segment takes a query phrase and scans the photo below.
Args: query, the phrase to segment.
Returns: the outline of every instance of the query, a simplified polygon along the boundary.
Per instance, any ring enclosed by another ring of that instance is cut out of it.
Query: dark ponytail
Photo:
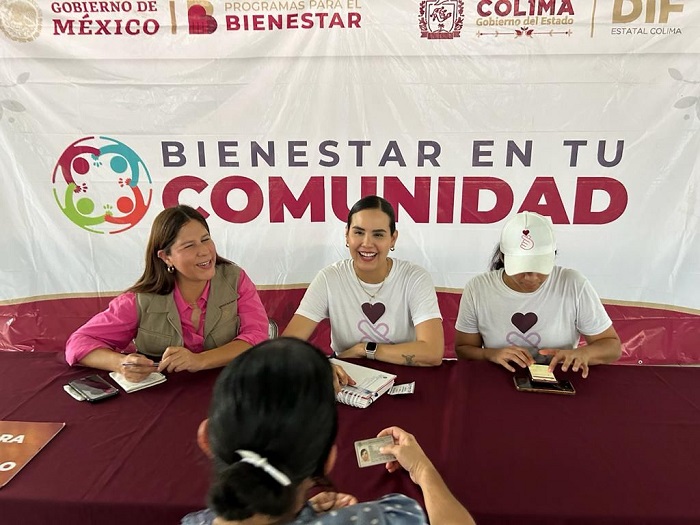
[[[500,243],[496,245],[494,252],[491,257],[490,265],[489,266],[489,270],[493,271],[494,270],[498,270],[504,268],[504,255],[500,248]]]
[[[273,516],[281,516],[289,513],[295,503],[298,483],[287,486],[283,486],[261,469],[250,464],[239,462],[219,469],[215,480],[209,490],[209,506],[217,515],[226,520],[243,520],[252,516],[257,513]]]
[[[214,460],[214,481],[209,493],[209,507],[220,517],[227,520],[242,520],[259,513],[275,517],[293,516],[300,484],[310,478],[321,477],[337,432],[337,420],[332,370],[327,358],[309,343],[293,338],[279,338],[256,345],[235,359],[223,370],[216,383],[209,414],[208,437]],[[240,450],[249,451],[258,455],[291,482],[286,486],[261,467],[242,461]]]

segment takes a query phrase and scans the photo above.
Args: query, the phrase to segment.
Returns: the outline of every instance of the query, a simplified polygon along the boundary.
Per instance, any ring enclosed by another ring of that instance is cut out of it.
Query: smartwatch
[[[375,355],[377,350],[377,343],[375,342],[367,342],[365,345],[365,349],[366,357],[373,360],[375,359]]]

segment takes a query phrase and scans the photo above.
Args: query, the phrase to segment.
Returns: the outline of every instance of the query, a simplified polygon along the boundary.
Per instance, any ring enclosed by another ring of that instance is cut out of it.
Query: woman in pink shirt
[[[66,344],[66,360],[71,365],[79,364],[95,368],[123,373],[128,380],[139,382],[155,370],[172,372],[195,371],[223,366],[247,349],[268,338],[268,318],[254,285],[241,268],[218,255],[204,217],[192,207],[180,205],[162,211],[153,222],[147,247],[144,273],[133,286],[110,302],[108,309],[94,317],[70,336]],[[133,341],[137,353],[119,353]]]

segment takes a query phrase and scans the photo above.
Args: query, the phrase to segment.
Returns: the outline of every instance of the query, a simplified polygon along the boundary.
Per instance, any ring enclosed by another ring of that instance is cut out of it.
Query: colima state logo
[[[150,205],[152,197],[151,176],[146,166],[136,152],[124,143],[109,137],[99,136],[83,137],[67,147],[58,160],[53,172],[52,181],[55,200],[65,216],[78,226],[90,232],[116,234],[132,228],[144,217]]]

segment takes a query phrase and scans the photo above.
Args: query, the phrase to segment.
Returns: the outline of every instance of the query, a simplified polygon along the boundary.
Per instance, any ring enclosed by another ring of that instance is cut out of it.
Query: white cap
[[[533,212],[524,211],[510,218],[503,228],[501,235],[500,248],[504,256],[505,271],[507,275],[532,272],[549,275],[554,265],[556,246],[551,219]]]

